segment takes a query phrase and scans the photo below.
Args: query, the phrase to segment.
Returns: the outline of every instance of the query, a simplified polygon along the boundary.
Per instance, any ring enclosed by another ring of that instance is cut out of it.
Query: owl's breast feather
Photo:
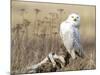
[[[63,22],[60,26],[60,32],[61,34],[65,34],[67,32],[71,32],[72,30],[72,25],[74,24],[67,22]]]

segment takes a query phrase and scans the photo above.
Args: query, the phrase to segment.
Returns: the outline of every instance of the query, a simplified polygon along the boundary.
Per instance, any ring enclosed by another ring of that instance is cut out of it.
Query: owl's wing
[[[73,28],[73,39],[74,45],[76,48],[80,48],[80,34],[78,29],[77,28]]]
[[[75,51],[77,52],[78,56],[83,57],[84,57],[84,54],[83,49],[80,42],[80,34],[77,28],[74,28],[73,31],[73,38]]]

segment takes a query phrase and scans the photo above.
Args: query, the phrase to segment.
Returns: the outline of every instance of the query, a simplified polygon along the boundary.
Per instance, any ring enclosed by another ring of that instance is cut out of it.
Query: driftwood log
[[[66,63],[66,56],[62,55],[58,55],[55,53],[49,53],[47,57],[45,57],[40,63],[30,66],[32,67],[27,67],[26,73],[36,73],[49,72],[55,72],[60,69],[64,67]],[[68,58],[68,57],[67,56],[67,58]]]

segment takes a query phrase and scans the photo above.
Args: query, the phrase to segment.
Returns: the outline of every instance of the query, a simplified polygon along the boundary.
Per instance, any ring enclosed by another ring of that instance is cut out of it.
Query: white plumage
[[[80,43],[80,35],[79,31],[80,21],[80,16],[78,14],[74,13],[70,14],[72,15],[68,15],[70,16],[66,19],[68,20],[65,20],[65,21],[61,23],[60,28],[60,35],[65,47],[70,55],[71,55],[71,56],[74,60],[76,58],[76,54],[79,54],[77,55],[83,57],[83,50]]]

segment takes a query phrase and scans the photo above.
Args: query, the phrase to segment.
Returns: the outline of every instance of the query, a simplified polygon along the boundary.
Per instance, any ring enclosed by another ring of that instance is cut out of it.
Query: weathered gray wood
[[[49,62],[50,63],[51,63],[53,67],[50,69],[53,69],[57,67],[55,66],[59,66],[59,65],[55,63],[57,63],[56,59],[57,60],[61,61],[59,63],[62,68],[63,67],[65,63],[65,61],[64,56],[55,54],[56,53],[49,53],[47,57],[45,57],[42,61],[37,64],[35,64],[29,67],[27,67],[27,71],[25,72],[30,73],[36,73],[41,66]]]

